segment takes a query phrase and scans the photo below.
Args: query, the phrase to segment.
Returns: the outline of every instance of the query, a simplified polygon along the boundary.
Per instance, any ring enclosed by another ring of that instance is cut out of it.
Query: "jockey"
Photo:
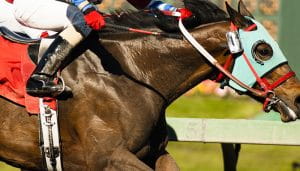
[[[54,97],[63,90],[63,86],[59,82],[58,84],[54,82],[54,76],[64,63],[66,61],[66,57],[70,52],[70,51],[90,34],[92,30],[99,30],[106,25],[103,17],[97,10],[95,3],[101,3],[101,0],[65,0],[68,2],[64,2],[53,0],[5,0],[13,4],[14,8],[14,15],[19,23],[26,26],[37,29],[54,31],[59,33],[42,57],[36,68],[27,82],[26,89],[28,94],[34,96],[45,97],[43,96]],[[147,8],[172,11],[178,10],[173,6],[157,0],[128,0],[133,6],[139,9]]]

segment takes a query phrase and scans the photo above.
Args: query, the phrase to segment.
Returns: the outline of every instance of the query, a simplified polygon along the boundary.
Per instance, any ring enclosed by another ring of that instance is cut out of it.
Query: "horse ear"
[[[241,14],[235,10],[226,2],[226,8],[228,13],[230,17],[231,22],[233,22],[238,28],[243,29],[248,27],[254,23],[250,20],[246,18]]]
[[[238,6],[239,13],[244,16],[247,16],[252,18],[253,20],[254,18],[254,17],[249,11],[246,7],[243,1],[241,0],[240,0]]]

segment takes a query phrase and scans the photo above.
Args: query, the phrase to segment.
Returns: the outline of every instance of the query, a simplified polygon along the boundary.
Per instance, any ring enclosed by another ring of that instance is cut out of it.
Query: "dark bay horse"
[[[62,71],[66,84],[72,88],[73,97],[59,102],[60,126],[64,166],[66,171],[99,170],[179,170],[175,162],[165,149],[167,142],[167,136],[165,114],[166,107],[182,94],[205,79],[214,78],[218,73],[187,41],[123,32],[105,32],[100,35],[101,39],[92,37],[77,48],[71,56],[84,53]],[[2,161],[25,170],[42,170],[42,160],[39,149],[38,134],[38,117],[34,116],[29,117],[24,108],[19,106],[4,99],[0,99],[1,110],[0,115],[0,157]],[[223,65],[229,54],[225,35],[230,29],[230,21],[225,13],[210,2],[201,0],[188,0],[184,3],[195,15],[190,21],[186,21],[186,25],[191,28],[200,24],[204,24],[191,30],[192,35]],[[286,105],[275,105],[274,109],[280,112],[284,121],[293,120],[286,114],[292,110],[300,118],[300,82],[293,76],[274,90],[277,95]],[[243,16],[250,14],[241,4],[238,12],[228,7],[231,21],[243,28],[250,24]],[[279,66],[264,76],[268,81],[273,82],[281,76],[290,71],[289,65],[285,64]],[[157,24],[164,29],[173,32],[177,32],[176,20],[166,17],[163,22]],[[114,23],[136,26],[133,18],[137,18],[140,13],[132,14],[132,18],[119,16],[113,19]],[[160,17],[147,14],[143,14],[141,23],[146,24],[148,19],[157,22]],[[249,93],[247,94],[260,101],[263,99]]]

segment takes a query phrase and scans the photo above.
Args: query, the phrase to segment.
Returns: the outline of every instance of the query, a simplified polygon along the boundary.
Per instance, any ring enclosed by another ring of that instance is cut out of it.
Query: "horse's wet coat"
[[[148,36],[135,33],[114,32],[100,34],[100,42],[96,35],[92,35],[78,46],[70,56],[70,63],[73,57],[80,56],[61,72],[66,83],[73,91],[73,97],[59,102],[60,126],[64,165],[65,170],[178,170],[177,165],[165,149],[167,142],[167,136],[165,116],[165,109],[171,102],[204,79],[215,77],[218,73],[191,46],[187,41]],[[38,122],[36,116],[29,117],[23,108],[0,98],[1,109],[0,114],[0,158],[4,161],[15,166],[31,170],[40,170],[42,166],[41,158],[38,146]],[[196,16],[189,23],[195,24],[206,23],[212,23],[192,29],[191,33],[220,63],[224,63],[228,53],[225,34],[229,29],[230,25],[225,13],[209,2],[198,0],[190,0],[185,3]],[[285,101],[293,104],[299,95],[300,85],[296,78],[292,78],[278,88],[278,92]],[[270,81],[286,70],[290,70],[285,64],[266,76]],[[173,25],[163,27],[167,30],[176,30]],[[292,109],[299,112],[299,106]],[[152,20],[157,20],[152,16],[148,17]],[[170,19],[175,23],[176,19]]]

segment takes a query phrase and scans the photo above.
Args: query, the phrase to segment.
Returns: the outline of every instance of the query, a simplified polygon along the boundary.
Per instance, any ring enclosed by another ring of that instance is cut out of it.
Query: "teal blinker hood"
[[[252,19],[251,20],[257,25],[257,30],[249,31],[245,31],[241,29],[238,30],[239,38],[244,50],[244,52],[247,57],[257,73],[259,77],[263,77],[267,73],[271,71],[279,65],[287,62],[286,58],[280,49],[277,43],[270,35],[264,27],[258,22]],[[247,64],[242,54],[240,56],[236,56],[235,63],[233,68],[232,75],[233,75],[242,82],[251,87],[253,87],[256,82],[256,79],[254,75]],[[270,59],[263,62],[263,64],[257,62],[254,57],[254,54],[252,54],[252,49],[259,41],[264,41],[272,47],[273,51],[273,55]],[[243,92],[248,91],[234,82],[235,81],[229,80],[229,86],[237,90]]]

